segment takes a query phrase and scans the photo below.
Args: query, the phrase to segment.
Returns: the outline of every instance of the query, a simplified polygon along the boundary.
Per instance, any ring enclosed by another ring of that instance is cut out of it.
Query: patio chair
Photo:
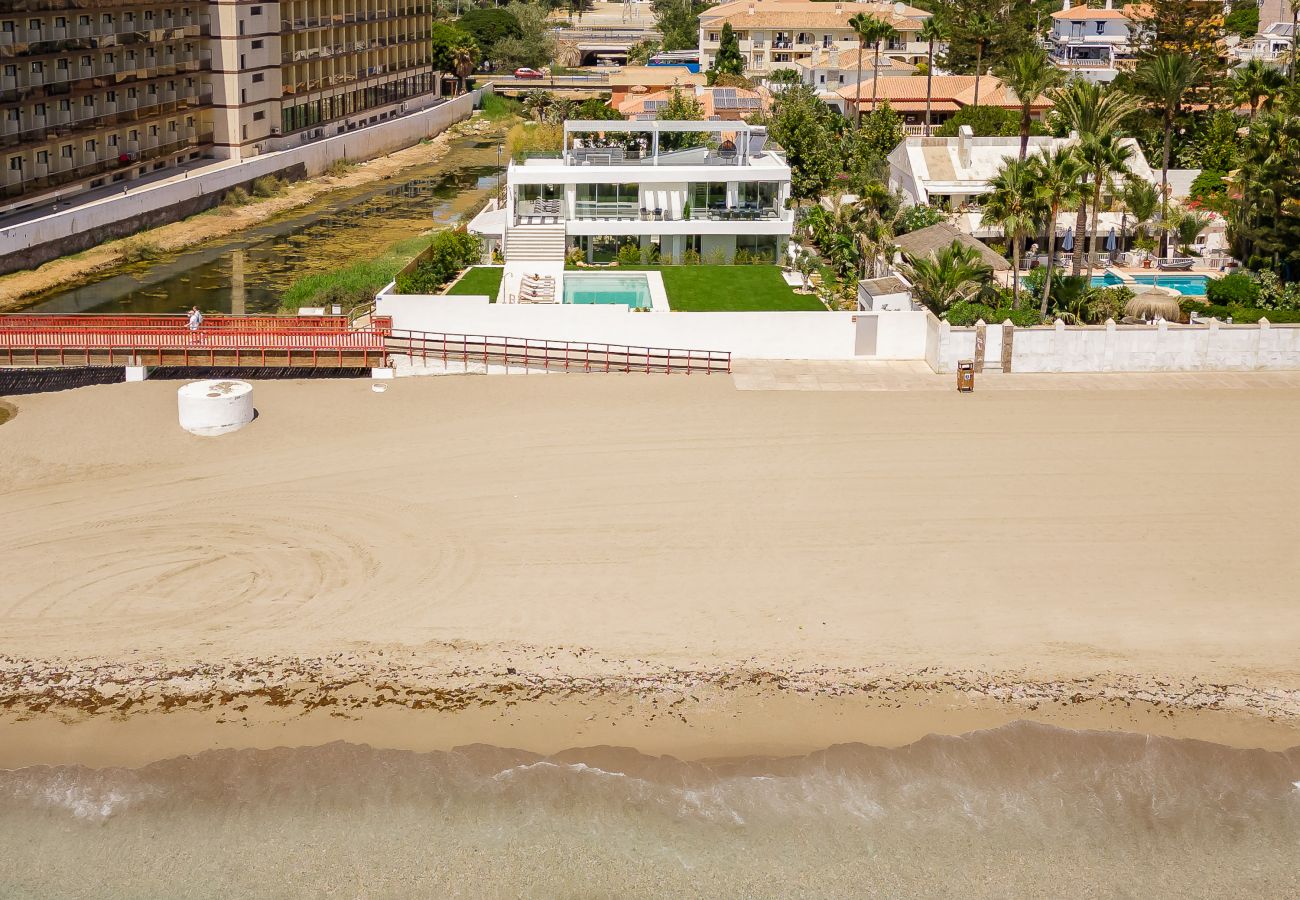
[[[660,208],[655,208],[653,212],[653,219],[656,221],[663,221],[663,210]]]

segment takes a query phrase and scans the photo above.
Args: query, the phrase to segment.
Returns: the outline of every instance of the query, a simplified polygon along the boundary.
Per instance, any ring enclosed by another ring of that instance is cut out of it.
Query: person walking
[[[193,306],[188,314],[188,327],[191,334],[192,341],[200,341],[199,330],[204,320],[204,318],[197,306]]]

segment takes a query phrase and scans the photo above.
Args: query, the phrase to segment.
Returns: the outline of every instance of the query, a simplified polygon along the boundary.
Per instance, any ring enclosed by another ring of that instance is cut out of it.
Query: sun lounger
[[[1161,270],[1176,271],[1184,271],[1189,270],[1193,267],[1195,260],[1189,257],[1185,258],[1161,259],[1157,265]]]

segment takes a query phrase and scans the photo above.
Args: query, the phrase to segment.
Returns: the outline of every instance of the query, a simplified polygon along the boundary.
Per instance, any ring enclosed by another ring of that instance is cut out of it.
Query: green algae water
[[[590,748],[546,756],[479,745],[441,753],[415,753],[338,743],[314,748],[209,752],[132,769],[37,767],[0,772],[0,897],[235,897],[1082,897],[1279,898],[1300,896],[1300,751],[1237,750],[1197,741],[1061,729],[1021,723],[958,737],[929,737],[900,749],[847,744],[794,758],[739,758],[705,764],[646,756],[625,748]]]
[[[180,313],[196,305],[208,312],[275,313],[285,290],[299,276],[335,269],[354,260],[377,256],[391,245],[432,228],[455,224],[465,212],[495,189],[498,175],[496,141],[475,136],[454,139],[447,153],[437,162],[405,169],[389,179],[325,194],[304,206],[245,231],[157,260],[113,269],[89,283],[38,297],[22,311],[56,313]]]

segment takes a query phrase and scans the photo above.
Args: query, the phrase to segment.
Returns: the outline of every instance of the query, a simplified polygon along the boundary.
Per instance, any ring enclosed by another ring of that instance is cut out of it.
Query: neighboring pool
[[[582,274],[566,272],[563,279],[564,287],[563,303],[576,304],[591,304],[624,305],[630,308],[648,308],[652,305],[647,278],[644,274],[613,275],[607,274]]]
[[[1144,285],[1156,284],[1161,287],[1169,288],[1187,296],[1205,296],[1208,277],[1203,275],[1169,274],[1154,275],[1141,274],[1132,276],[1133,282]],[[1091,283],[1093,287],[1108,287],[1121,285],[1125,282],[1111,272],[1100,276],[1094,276]]]

